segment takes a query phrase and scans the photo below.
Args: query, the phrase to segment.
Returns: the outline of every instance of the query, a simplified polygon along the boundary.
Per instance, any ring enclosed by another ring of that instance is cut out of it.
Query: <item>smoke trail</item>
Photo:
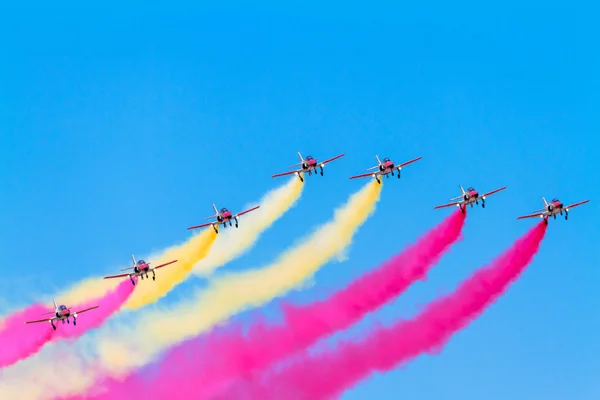
[[[91,329],[97,328],[103,324],[110,316],[119,310],[132,294],[137,287],[138,279],[134,276],[134,280],[137,286],[132,285],[129,279],[122,281],[114,290],[110,291],[100,298],[95,300],[90,300],[86,302],[72,307],[72,311],[74,312],[98,305],[98,308],[87,312],[78,316],[78,326],[58,325],[55,334],[55,338],[78,338]]]
[[[198,275],[207,276],[217,268],[240,256],[254,245],[262,233],[291,208],[299,198],[304,186],[297,177],[293,177],[285,184],[267,193],[260,201],[261,208],[241,217],[239,228],[231,231],[218,233],[225,238],[215,242],[215,237],[211,235],[212,229],[206,229],[183,244],[171,247],[160,254],[157,259],[152,261],[155,265],[175,259],[179,259],[178,263],[166,267],[157,271],[157,277],[152,285],[140,285],[124,307],[131,309],[137,309],[143,306],[157,301],[176,285],[182,282],[188,274],[192,271]],[[67,302],[78,301],[83,298],[91,299],[100,296],[107,291],[113,289],[118,285],[118,281],[90,278],[76,284],[67,291],[56,296]]]
[[[148,282],[142,282],[134,293],[129,299],[125,305],[126,308],[133,309],[137,309],[156,302],[163,297],[174,287],[184,281],[195,265],[208,254],[218,234],[211,228],[202,231],[183,244],[166,250],[162,254],[157,260],[153,261],[154,265],[159,265],[174,260],[179,261],[156,271],[156,281]]]
[[[265,376],[256,382],[242,381],[228,389],[220,399],[273,399],[277,398],[328,399],[338,395],[375,371],[389,371],[399,364],[415,357],[422,353],[439,349],[457,332],[465,327],[476,318],[507,289],[510,283],[517,279],[536,254],[546,231],[546,224],[540,223],[528,232],[503,254],[486,267],[478,271],[458,287],[455,292],[430,304],[425,311],[412,320],[398,323],[388,328],[377,329],[361,342],[347,342],[339,344],[334,351],[297,360],[289,367]]]
[[[43,314],[48,312],[48,308],[40,304],[35,304],[24,310],[14,313],[4,320],[0,334],[0,368],[4,368],[32,355],[38,351],[47,342],[51,339],[53,332],[48,323],[42,326],[43,329],[35,329],[32,325],[24,325],[24,321],[40,319]]]
[[[165,395],[170,394],[175,398],[184,398],[186,393],[192,393],[199,398],[203,398],[215,387],[236,376],[246,376],[253,371],[266,368],[279,359],[311,345],[323,337],[350,326],[368,313],[377,309],[403,292],[414,282],[425,277],[428,271],[460,236],[466,215],[458,210],[422,237],[418,242],[325,300],[299,307],[289,306],[284,308],[284,322],[280,325],[253,324],[245,338],[241,331],[225,335],[216,332],[204,340],[187,342],[171,350],[154,370],[157,380],[150,382],[144,369],[124,381],[109,385],[107,396],[114,398],[127,386],[127,391],[138,396]],[[206,360],[200,364],[197,360]]]
[[[70,307],[73,313],[96,305],[100,307],[79,316],[77,327],[72,325],[65,326],[56,321],[57,331],[53,330],[49,323],[41,322],[37,324],[25,325],[26,321],[41,319],[49,312],[54,311],[50,308],[39,304],[34,305],[7,318],[0,333],[0,367],[7,367],[38,352],[48,342],[66,338],[77,338],[91,329],[98,327],[111,315],[118,310],[131,294],[134,287],[128,280],[118,285],[116,289],[110,291],[100,298],[80,305]],[[46,315],[49,319],[54,315]]]
[[[106,377],[123,375],[152,361],[160,352],[178,342],[197,335],[240,311],[259,306],[276,297],[284,295],[307,280],[322,266],[349,246],[355,233],[372,213],[379,198],[382,186],[373,181],[351,196],[347,203],[335,212],[333,220],[320,227],[302,242],[280,256],[274,263],[262,268],[226,276],[212,281],[208,288],[198,292],[185,301],[170,308],[160,308],[148,310],[130,327],[122,325],[116,329],[103,329],[103,333],[93,339],[100,357],[101,368],[96,372]],[[40,380],[34,371],[45,367],[33,365],[4,375],[0,382],[0,397],[18,394],[20,399],[34,399],[79,393],[83,382],[90,382],[90,371],[69,369],[72,373],[59,382],[49,379]],[[36,385],[18,385],[32,378],[36,377]]]
[[[259,238],[261,234],[292,207],[300,197],[304,184],[295,176],[284,185],[266,194],[259,202],[261,208],[241,217],[238,229],[225,231],[219,234],[225,236],[213,246],[209,255],[194,266],[194,273],[201,276],[208,276],[218,267],[236,259],[253,246]]]

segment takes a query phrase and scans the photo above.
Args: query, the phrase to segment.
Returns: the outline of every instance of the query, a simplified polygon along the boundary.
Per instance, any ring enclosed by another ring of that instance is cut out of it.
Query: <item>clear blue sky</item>
[[[291,301],[304,302],[325,295],[385,260],[449,213],[431,208],[457,195],[458,183],[484,191],[505,185],[509,188],[469,215],[464,238],[422,284],[342,336],[357,336],[376,320],[388,323],[411,314],[441,292],[445,292],[512,243],[535,222],[514,219],[541,206],[541,196],[557,197],[568,203],[590,198],[592,202],[573,211],[569,220],[553,221],[539,255],[520,281],[476,322],[455,337],[440,355],[422,357],[401,369],[369,378],[347,393],[343,398],[416,399],[599,399],[600,329],[597,252],[600,193],[598,183],[600,86],[596,8],[544,2],[494,4],[433,2],[404,6],[305,2],[301,8],[254,0],[251,6],[230,0],[225,7],[171,3],[162,6],[137,4],[135,9],[104,1],[102,8],[82,8],[79,2],[42,2],[35,11],[5,5],[0,20],[0,239],[2,307],[25,303],[38,293],[47,293],[91,275],[101,275],[127,263],[132,252],[141,256],[187,238],[186,227],[210,213],[212,202],[234,209],[256,199],[279,183],[269,177],[295,162],[296,151],[323,159],[345,151],[347,156],[331,165],[324,178],[310,178],[300,204],[268,231],[253,251],[224,269],[228,271],[263,265],[306,230],[329,219],[331,210],[362,184],[346,179],[372,165],[375,154],[401,161],[423,155],[423,160],[405,170],[402,181],[389,180],[375,215],[359,232],[347,263],[326,265],[316,276],[316,288],[287,296]],[[172,301],[191,287],[188,282],[164,301]]]

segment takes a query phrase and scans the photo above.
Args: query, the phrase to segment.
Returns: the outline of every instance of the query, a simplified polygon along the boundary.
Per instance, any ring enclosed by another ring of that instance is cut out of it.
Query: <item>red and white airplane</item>
[[[152,271],[152,279],[155,280],[155,270],[174,263],[179,260],[174,260],[154,267],[150,267],[151,262],[145,262],[144,260],[140,260],[136,262],[134,255],[131,255],[132,260],[133,264],[131,267],[125,268],[120,271],[124,271],[133,269],[133,272],[129,273],[107,276],[104,277],[104,279],[108,279],[125,277],[129,277],[133,285],[135,286],[134,276],[140,277],[143,281],[144,277],[148,278],[148,273]]]
[[[565,207],[559,199],[555,198],[550,201],[548,204],[543,196],[542,199],[544,208],[535,211],[531,214],[523,216],[518,217],[517,219],[535,218],[536,217],[543,218],[545,223],[548,224],[548,220],[551,216],[556,219],[557,214],[563,215],[563,211],[565,216],[565,220],[569,219],[568,218],[568,214],[569,210],[580,205],[587,204],[589,200],[582,201]]]
[[[474,203],[478,205],[480,199],[482,208],[485,208],[485,201],[486,197],[506,189],[506,186],[486,193],[481,195],[472,187],[470,187],[465,191],[461,185],[459,185],[462,195],[449,200],[455,200],[462,199],[459,201],[446,204],[434,207],[434,209],[437,209],[454,206],[460,207],[462,212],[465,213],[466,207],[470,204],[472,209]]]
[[[233,215],[227,208],[222,208],[219,212],[214,204],[212,204],[216,215],[204,218],[206,220],[216,218],[216,221],[199,225],[193,226],[186,228],[189,230],[213,225],[212,226],[216,233],[219,233],[217,228],[221,223],[225,229],[227,223],[232,227],[231,219],[235,220],[235,227],[238,228],[239,221],[238,217],[245,214],[257,209],[261,206],[256,206],[252,208]]]
[[[296,174],[302,182],[304,181],[303,174],[308,173],[310,177],[314,171],[317,176],[317,168],[320,168],[320,175],[323,176],[323,167],[328,163],[340,158],[344,156],[344,153],[321,162],[319,162],[311,156],[307,156],[305,160],[298,151],[298,155],[300,159],[300,163],[293,165],[287,168],[295,168],[299,166],[301,167],[300,169],[283,173],[272,175],[272,178]]]
[[[73,316],[73,324],[75,327],[78,315],[79,314],[98,308],[100,306],[95,306],[91,307],[75,312],[71,313],[70,308],[63,305],[58,306],[53,298],[53,302],[55,309],[55,311],[42,314],[45,315],[54,315],[50,318],[48,318],[37,320],[24,322],[28,324],[44,322],[49,322],[54,330],[56,330],[56,326],[54,325],[54,321],[62,321],[63,326],[65,322],[70,323],[70,317]]]
[[[376,158],[378,165],[367,169],[367,171],[378,169],[377,171],[370,173],[353,176],[348,179],[353,179],[373,176],[380,185],[381,183],[379,176],[385,175],[389,179],[389,174],[394,175],[394,170],[397,170],[398,174],[397,175],[400,179],[400,172],[402,168],[410,164],[422,159],[422,156],[403,163],[396,166],[393,161],[388,158],[384,158],[383,162],[379,160],[378,156],[376,154]]]

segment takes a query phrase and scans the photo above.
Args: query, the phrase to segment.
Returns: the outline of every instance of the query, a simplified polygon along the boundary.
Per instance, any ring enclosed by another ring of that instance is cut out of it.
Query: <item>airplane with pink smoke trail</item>
[[[296,174],[301,181],[304,182],[303,174],[307,173],[310,177],[314,171],[315,177],[317,174],[317,168],[320,168],[320,175],[323,177],[324,173],[323,169],[326,164],[331,162],[344,156],[344,154],[341,154],[334,157],[318,163],[318,160],[311,156],[307,156],[305,160],[298,151],[297,153],[300,160],[300,163],[293,165],[287,168],[295,168],[299,166],[301,168],[296,170],[272,175],[272,178]]]
[[[399,180],[401,177],[401,169],[406,166],[422,159],[422,157],[416,158],[397,165],[390,158],[386,158],[382,161],[375,155],[378,165],[368,168],[367,171],[369,171],[377,169],[377,171],[370,173],[362,174],[353,176],[348,179],[362,178],[371,176],[375,178],[380,185],[381,181],[379,177],[385,175],[388,179],[390,174],[394,177],[394,171],[397,171],[397,176]]]
[[[153,281],[156,279],[155,270],[177,262],[179,260],[173,260],[155,267],[150,267],[151,263],[143,260],[139,260],[136,262],[134,255],[131,255],[132,260],[133,264],[131,267],[125,268],[120,271],[124,271],[133,269],[133,272],[129,273],[107,276],[104,277],[104,279],[109,279],[125,277],[129,277],[133,285],[135,286],[134,276],[140,277],[143,281],[144,277],[148,278],[148,273],[152,271],[152,277]]]
[[[478,206],[480,199],[482,208],[485,208],[485,201],[486,197],[506,189],[506,186],[494,190],[480,195],[478,191],[472,187],[470,187],[465,191],[461,185],[459,185],[462,195],[449,200],[456,200],[460,199],[462,200],[434,207],[434,209],[438,209],[442,208],[455,206],[460,207],[461,211],[465,213],[467,205],[470,205],[472,209],[474,203]]]
[[[225,229],[227,222],[231,227],[232,225],[231,219],[235,220],[235,227],[238,228],[239,222],[238,217],[245,214],[260,208],[260,206],[256,206],[252,208],[233,215],[227,208],[223,208],[219,211],[214,203],[212,205],[216,215],[204,218],[204,220],[212,219],[216,219],[216,221],[199,225],[188,227],[187,230],[205,227],[212,226],[216,233],[218,233],[218,226],[222,224]]]
[[[566,206],[557,198],[552,199],[549,204],[543,196],[542,199],[545,208],[543,208],[535,211],[528,215],[518,217],[517,219],[537,218],[535,217],[543,218],[546,225],[548,224],[548,220],[551,216],[555,219],[558,214],[565,216],[565,220],[568,220],[568,214],[569,210],[575,207],[588,203],[591,200],[587,200],[579,202]]]
[[[65,320],[70,325],[70,317],[74,318],[73,319],[73,325],[76,326],[77,318],[79,314],[98,308],[100,306],[95,306],[91,307],[75,312],[71,313],[71,308],[64,305],[58,305],[53,298],[53,303],[55,308],[55,312],[49,312],[42,315],[50,315],[54,314],[52,318],[47,318],[38,320],[30,321],[25,322],[25,324],[30,324],[44,322],[49,322],[54,330],[56,330],[56,326],[54,325],[54,321],[62,321],[63,326],[65,324]]]

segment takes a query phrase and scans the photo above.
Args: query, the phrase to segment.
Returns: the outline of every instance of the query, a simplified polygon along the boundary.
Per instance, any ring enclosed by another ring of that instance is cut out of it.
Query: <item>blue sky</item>
[[[0,175],[0,239],[2,307],[10,307],[95,274],[100,275],[128,262],[131,253],[141,256],[186,239],[187,227],[210,213],[212,203],[231,208],[241,207],[280,183],[269,176],[296,162],[296,151],[324,159],[344,151],[347,156],[331,165],[324,177],[309,179],[301,202],[264,235],[255,249],[223,270],[239,270],[268,263],[297,236],[328,219],[333,209],[362,184],[346,179],[374,164],[374,154],[400,161],[423,155],[423,160],[405,169],[402,180],[386,183],[377,212],[360,231],[345,263],[327,265],[316,275],[316,288],[287,296],[290,301],[305,302],[323,296],[385,260],[442,219],[448,212],[431,208],[457,195],[458,183],[485,191],[505,185],[509,188],[469,215],[463,241],[433,270],[430,279],[341,336],[360,336],[372,322],[388,323],[409,315],[501,252],[534,223],[514,219],[541,206],[541,195],[570,203],[589,198],[592,202],[573,211],[569,220],[552,223],[540,253],[524,276],[474,324],[454,337],[440,355],[423,357],[390,373],[373,376],[345,394],[344,399],[380,398],[435,399],[596,399],[600,394],[600,360],[596,251],[599,218],[597,177],[599,92],[596,8],[566,8],[564,3],[445,4],[433,2],[400,7],[389,4],[305,2],[301,7],[255,1],[250,5],[229,1],[227,7],[173,2],[126,8],[111,2],[90,9],[73,2],[41,3],[36,10],[7,6],[0,17]],[[171,302],[191,287],[191,281],[164,299]]]

